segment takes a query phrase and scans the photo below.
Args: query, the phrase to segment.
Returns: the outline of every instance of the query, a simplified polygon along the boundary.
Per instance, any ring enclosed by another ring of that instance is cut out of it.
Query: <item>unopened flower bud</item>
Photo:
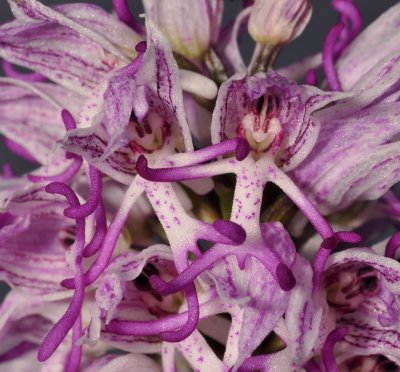
[[[223,7],[223,0],[170,0],[166,1],[152,0],[145,0],[143,1],[146,12],[158,26],[170,43],[173,50],[190,59],[201,57],[209,48],[212,43],[217,41]]]
[[[250,34],[255,41],[261,44],[267,44],[274,45],[285,44],[291,41],[301,34],[310,19],[312,11],[311,0],[256,0],[251,13],[248,25],[248,29]]]

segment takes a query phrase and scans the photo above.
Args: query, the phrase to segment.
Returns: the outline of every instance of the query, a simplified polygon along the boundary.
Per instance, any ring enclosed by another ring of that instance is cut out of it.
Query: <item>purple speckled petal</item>
[[[85,372],[105,372],[126,371],[134,368],[139,371],[146,372],[161,372],[160,366],[152,359],[144,355],[138,354],[130,354],[121,356],[115,355],[110,355],[102,357],[98,359],[85,368]]]
[[[400,4],[396,4],[363,31],[347,48],[338,61],[337,65],[337,69],[340,81],[344,90],[348,90],[354,86],[356,82],[384,57],[397,50],[400,42],[400,35],[398,31],[400,23]]]
[[[354,288],[354,295],[349,299],[343,297],[343,288],[340,292],[332,292],[333,287],[331,282],[331,294],[335,293],[335,297],[330,297],[337,309],[337,324],[348,328],[348,334],[340,344],[341,355],[338,363],[352,355],[360,355],[381,354],[386,356],[397,364],[400,363],[399,331],[400,305],[398,298],[400,289],[399,285],[400,265],[397,261],[382,256],[368,249],[360,249],[356,248],[333,254],[328,262],[327,269],[327,280],[331,280],[343,271],[344,275],[351,273],[356,274],[350,283]],[[359,282],[358,278],[362,279],[362,275],[366,275],[365,280],[366,286],[369,282],[369,287],[357,287]],[[341,310],[344,306],[351,306],[352,311]],[[342,275],[342,280],[346,281],[345,276]]]
[[[399,342],[400,332],[397,324],[393,324],[387,327],[383,327],[376,319],[367,316],[359,317],[350,315],[339,320],[338,324],[347,328],[348,333],[341,342],[338,343],[336,350],[339,355],[336,360],[338,364],[352,356],[359,355],[383,355],[400,367],[400,351]]]
[[[104,160],[102,158],[108,147],[108,136],[103,129],[92,130],[94,128],[86,128],[72,131],[64,142],[63,148],[68,151],[82,156],[88,162],[92,164],[101,171],[116,180],[124,184],[129,185],[132,181],[133,177],[135,174],[135,160],[131,151],[124,147],[114,152]]]
[[[232,289],[231,286],[235,286],[242,299],[249,299],[242,306],[242,317],[237,317],[235,322],[238,322],[238,333],[234,336],[238,341],[237,358],[234,365],[240,366],[245,359],[251,355],[251,354],[268,334],[274,329],[281,316],[285,313],[290,293],[289,291],[283,291],[273,277],[260,262],[253,258],[247,260],[245,270],[232,273],[229,266],[222,263],[216,266],[211,275],[218,284],[217,286],[218,290],[233,301],[239,299],[231,294]],[[274,250],[281,258],[283,263],[290,267],[295,263],[295,251],[293,243],[289,236],[279,223],[269,223],[261,225],[261,229],[262,237],[266,244]]]
[[[147,99],[150,104],[150,112],[152,107],[170,126],[173,137],[179,138],[183,141],[184,147],[187,151],[193,150],[192,141],[183,106],[183,96],[180,86],[178,68],[169,45],[162,34],[156,27],[151,20],[147,20],[147,49],[143,59],[142,65],[138,72],[137,84],[148,87],[150,91]],[[140,109],[134,106],[135,113]]]
[[[323,293],[312,293],[312,269],[310,263],[301,256],[297,256],[293,271],[297,281],[297,285],[291,292],[285,317],[285,322],[288,334],[288,343],[292,351],[291,359],[293,367],[300,367],[308,361],[313,355],[321,350],[324,341],[329,331],[328,306]],[[334,321],[332,320],[332,327]]]
[[[80,96],[69,91],[63,88],[52,84],[42,83],[30,84],[11,79],[2,79],[0,82],[0,88],[2,92],[0,100],[0,132],[5,136],[21,146],[41,164],[47,164],[54,156],[53,151],[57,142],[63,138],[65,131],[61,118],[61,104],[73,112],[77,112],[79,103]],[[58,154],[58,160],[62,162],[63,154]]]
[[[117,64],[116,57],[105,54],[103,48],[97,44],[81,36],[72,30],[57,24],[49,23],[44,21],[27,24],[20,20],[16,20],[0,27],[0,53],[1,57],[35,71],[62,85],[79,93],[87,94],[92,89],[112,71]]]
[[[13,12],[17,19],[26,22],[34,23],[38,21],[44,21],[49,24],[54,23],[64,27],[64,29],[70,29],[99,45],[107,51],[127,62],[134,56],[135,45],[142,39],[135,32],[117,19],[96,5],[90,4],[66,4],[55,6],[54,8],[48,7],[36,0],[9,0]]]
[[[18,190],[10,183],[9,189],[1,192],[5,201],[3,205],[5,212],[0,214],[0,247],[1,251],[0,266],[0,277],[12,286],[17,287],[32,294],[36,293],[49,294],[61,293],[65,290],[58,284],[66,277],[71,275],[74,271],[67,265],[66,254],[75,240],[73,223],[62,215],[66,205],[59,196],[52,196],[45,192],[42,187],[30,184],[26,181],[26,185]]]
[[[47,293],[65,290],[59,284],[61,280],[72,274],[72,270],[66,265],[65,258],[66,251],[62,243],[62,237],[59,233],[69,228],[66,219],[61,216],[52,215],[50,211],[48,215],[32,216],[31,220],[26,221],[25,229],[17,232],[19,219],[14,222],[14,230],[8,237],[2,237],[1,242],[0,277],[14,287],[20,287],[32,293]],[[0,230],[1,233],[3,229],[12,226],[6,226]]]
[[[163,245],[156,245],[146,249],[139,253],[128,252],[115,258],[110,264],[99,283],[99,286],[96,292],[96,305],[99,310],[94,313],[101,314],[107,325],[115,316],[118,307],[125,295],[127,284],[139,276],[147,262],[156,259],[172,259],[170,251],[168,247]],[[91,341],[99,340],[100,334],[95,334],[94,330],[101,331],[99,326],[100,318],[93,317],[91,325],[93,328],[90,333],[90,337]]]
[[[322,123],[317,143],[302,164],[291,172],[293,178],[309,197],[312,201],[316,202],[322,212],[326,213],[343,208],[358,199],[370,200],[380,197],[394,184],[400,180],[400,150],[397,138],[400,131],[398,124],[400,116],[400,102],[373,105],[348,116]]]
[[[37,350],[38,346],[58,316],[64,311],[68,300],[68,295],[45,295],[35,296],[31,293],[27,294],[17,290],[12,290],[5,299],[0,308],[0,323],[1,327],[0,336],[0,349],[1,369],[8,370],[26,371],[35,370],[43,370],[50,371],[63,370],[65,359],[69,351],[68,341],[63,343],[52,358],[46,364],[39,364],[37,357]]]
[[[88,115],[94,118],[101,118],[101,123],[92,122],[90,128],[78,129],[70,132],[62,145],[65,150],[81,155],[90,163],[94,163],[96,167],[113,178],[128,185],[135,173],[135,162],[139,152],[131,143],[131,132],[136,130],[130,120],[135,120],[143,124],[152,126],[152,120],[163,122],[164,147],[175,147],[189,151],[193,149],[190,132],[186,119],[183,107],[183,98],[179,83],[178,69],[170,49],[166,41],[150,20],[147,20],[148,37],[147,50],[130,65],[116,72],[104,89],[104,112],[101,111],[102,107],[97,104],[97,110],[88,111]],[[137,119],[131,119],[133,111]],[[161,128],[151,128],[155,131]],[[85,116],[82,110],[81,117]]]

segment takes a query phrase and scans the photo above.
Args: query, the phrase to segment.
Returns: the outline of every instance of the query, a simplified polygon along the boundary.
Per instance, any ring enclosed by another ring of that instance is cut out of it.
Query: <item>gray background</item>
[[[321,50],[324,38],[329,30],[337,21],[337,13],[331,8],[329,0],[313,0],[314,13],[311,21],[302,35],[282,51],[279,57],[278,66],[282,66],[317,52]],[[364,27],[369,24],[383,12],[398,2],[397,0],[355,0],[362,12],[364,23]],[[22,174],[32,169],[33,165],[20,159],[5,148],[0,139],[0,168],[5,163],[10,163],[13,169],[16,174]],[[225,3],[224,24],[233,18],[241,8],[242,0],[227,0]],[[5,0],[3,0],[0,6],[0,24],[12,19],[12,15]],[[249,59],[252,51],[252,42],[247,34],[241,40],[243,55]],[[136,14],[142,13],[143,9],[138,0],[131,0],[131,9]],[[111,0],[107,1],[92,1],[88,0],[85,2],[97,4],[107,9],[111,10]],[[50,0],[45,0],[42,2],[48,5],[65,3],[68,1]],[[0,301],[5,292],[5,287],[0,282]]]

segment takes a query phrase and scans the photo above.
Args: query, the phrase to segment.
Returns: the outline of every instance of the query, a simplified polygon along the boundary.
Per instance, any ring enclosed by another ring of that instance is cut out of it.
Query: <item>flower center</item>
[[[281,145],[283,138],[283,132],[281,123],[278,117],[280,105],[280,101],[277,96],[265,94],[252,103],[251,112],[245,115],[238,129],[238,135],[248,141],[252,149],[256,152],[266,152],[270,150],[275,154]]]
[[[365,298],[374,296],[378,294],[380,290],[379,281],[380,283],[380,273],[371,266],[361,266],[359,265],[348,269],[337,272],[331,272],[326,278],[325,283],[327,291],[327,298],[329,305],[342,312],[354,311],[364,302]]]
[[[132,112],[128,128],[128,133],[130,141],[129,145],[133,152],[138,153],[151,153],[162,148],[164,145],[167,137],[170,137],[170,128],[163,118],[158,114],[154,112],[150,112],[143,121],[142,123],[139,123],[134,113]]]

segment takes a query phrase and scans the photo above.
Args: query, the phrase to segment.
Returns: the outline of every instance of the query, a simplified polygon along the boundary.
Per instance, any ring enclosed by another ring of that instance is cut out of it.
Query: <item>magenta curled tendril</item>
[[[69,365],[80,365],[81,351],[74,349],[82,349],[76,343],[77,339],[81,336],[81,325],[74,326],[79,320],[84,298],[83,272],[82,263],[82,253],[85,237],[85,218],[80,218],[76,220],[76,268],[75,281],[76,285],[70,305],[64,314],[51,329],[40,346],[38,353],[38,360],[43,361],[48,360],[65,338],[69,331],[74,327],[72,349],[70,356]],[[65,184],[55,182],[46,186],[47,193],[63,195],[71,206],[79,206],[79,202],[78,198],[72,189]]]

